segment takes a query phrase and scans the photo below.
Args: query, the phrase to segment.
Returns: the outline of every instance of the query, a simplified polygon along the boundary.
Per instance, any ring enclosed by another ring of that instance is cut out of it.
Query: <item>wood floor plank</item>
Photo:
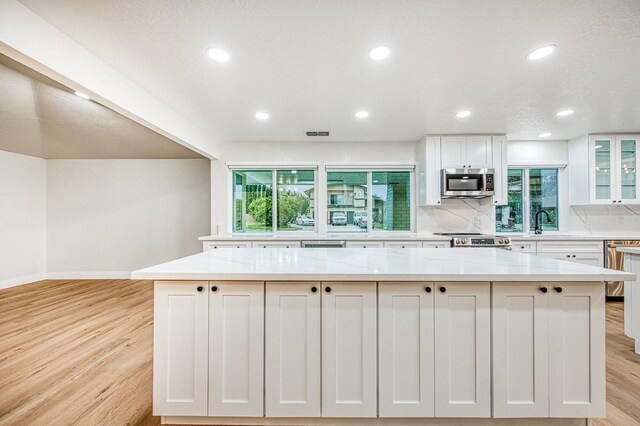
[[[151,415],[152,378],[153,302],[153,283],[148,281],[114,280],[57,280],[39,282],[0,291],[0,411],[0,425],[40,425],[63,424],[156,426],[160,424],[160,419]],[[623,303],[608,303],[606,320],[607,334],[607,418],[592,421],[594,426],[640,425],[640,355],[633,353],[633,342],[623,334]]]

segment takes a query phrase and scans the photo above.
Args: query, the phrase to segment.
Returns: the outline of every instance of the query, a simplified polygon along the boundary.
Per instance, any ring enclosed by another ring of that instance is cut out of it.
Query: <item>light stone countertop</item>
[[[355,249],[343,248],[223,248],[204,252],[133,272],[131,279],[168,280],[242,280],[275,281],[530,281],[619,281],[636,279],[633,274],[548,258],[491,248],[449,248],[445,249],[407,248],[398,249],[390,248]]]

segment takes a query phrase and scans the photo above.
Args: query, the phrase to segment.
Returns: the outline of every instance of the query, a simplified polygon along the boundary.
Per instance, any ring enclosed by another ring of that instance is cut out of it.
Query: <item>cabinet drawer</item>
[[[604,254],[595,252],[594,253],[568,252],[561,253],[542,253],[537,255],[544,257],[553,258],[559,260],[563,260],[571,262],[583,264],[592,266],[603,267],[604,263]]]
[[[255,241],[252,243],[252,247],[257,248],[300,248],[300,241]]]
[[[382,248],[384,245],[382,241],[373,241],[369,242],[361,241],[349,241],[347,242],[346,243],[346,248]]]
[[[207,241],[203,243],[203,251],[206,251],[219,248],[247,248],[251,247],[251,242],[247,241],[243,241],[239,242],[235,241]]]
[[[384,242],[384,247],[387,248],[421,248],[423,244],[419,241],[387,241],[389,242]]]
[[[582,252],[603,253],[603,241],[578,241],[574,240],[572,241],[537,241],[537,254],[548,253],[573,253]]]
[[[443,241],[433,242],[435,241],[425,241],[421,244],[423,248],[450,248],[451,246],[449,242]]]
[[[512,238],[512,251],[515,251],[529,253],[536,253],[536,243],[535,241],[531,241],[513,240]]]

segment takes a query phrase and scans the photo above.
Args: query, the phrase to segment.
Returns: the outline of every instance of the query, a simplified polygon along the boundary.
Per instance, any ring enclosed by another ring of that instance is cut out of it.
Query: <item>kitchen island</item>
[[[155,280],[154,358],[153,412],[168,423],[227,424],[527,424],[584,425],[585,419],[605,416],[604,281],[634,279],[631,274],[525,254],[485,248],[325,249],[249,248],[212,250],[134,272],[131,278]]]
[[[626,335],[634,340],[634,349],[637,354],[640,354],[640,282],[636,276],[636,280],[625,281],[624,286],[624,331]],[[624,271],[636,274],[640,271],[640,247],[621,247],[617,250],[624,254]]]

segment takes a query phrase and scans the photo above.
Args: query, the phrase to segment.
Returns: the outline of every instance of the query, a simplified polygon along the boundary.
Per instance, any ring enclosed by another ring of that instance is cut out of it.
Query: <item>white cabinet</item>
[[[492,136],[441,136],[441,168],[491,168],[493,159],[492,152]]]
[[[384,242],[382,241],[347,241],[345,246],[347,247],[345,248],[383,248],[384,246]]]
[[[635,352],[640,354],[640,255],[625,253],[624,267],[625,271],[634,273],[638,276],[635,281],[626,281],[624,284],[624,333],[629,337],[634,339]]]
[[[379,341],[379,367],[378,371],[379,389],[379,417],[434,417],[434,300],[433,283],[390,283],[379,283],[378,291]]]
[[[153,380],[153,414],[157,416],[166,415],[207,416],[208,348],[208,282],[156,282],[154,289],[154,347]]]
[[[214,249],[223,248],[246,248],[251,247],[251,241],[205,241],[203,244],[203,251],[206,251]]]
[[[467,283],[457,282],[453,283],[436,283],[437,289],[435,297],[435,417],[491,417],[491,378],[490,367],[491,363],[490,332],[490,283],[477,282]]]
[[[450,248],[451,246],[452,245],[448,242],[442,241],[423,241],[422,246],[424,248]]]
[[[548,351],[549,329],[549,285],[545,283],[493,283],[493,296],[492,300],[493,312],[493,413],[494,417],[549,417],[549,378]]]
[[[569,141],[570,205],[589,204],[640,204],[640,198],[638,191],[640,184],[640,176],[638,170],[640,135],[591,135],[578,137]]]
[[[321,286],[319,282],[268,282],[266,286],[265,337],[265,413],[267,417],[321,417],[321,412],[321,348],[321,323]]]
[[[421,248],[422,246],[422,242],[420,241],[385,241],[382,245],[386,248]]]
[[[508,191],[507,148],[507,140],[505,136],[494,136],[492,139],[492,167],[495,171],[494,178],[494,188],[495,194],[493,197],[493,205],[508,205]]]
[[[226,416],[263,417],[264,309],[264,282],[245,282],[235,281],[233,282],[210,282],[209,295],[209,416]]]
[[[605,293],[603,283],[550,283],[549,312],[549,387],[550,417],[579,417],[596,418],[605,416],[605,312]]]
[[[299,241],[255,241],[252,243],[252,247],[257,248],[299,248],[301,245]]]
[[[512,238],[512,245],[511,247],[512,251],[522,252],[523,253],[536,254],[536,242],[529,239],[528,240],[516,239]]]
[[[586,241],[565,240],[561,241],[541,241],[537,242],[537,255],[546,257],[594,266],[603,267],[604,263],[603,241]]]
[[[493,283],[493,323],[494,417],[604,417],[605,399],[604,327],[604,288],[600,282],[587,283]]]
[[[323,286],[322,315],[322,417],[377,417],[377,347],[376,282],[324,282]]]

